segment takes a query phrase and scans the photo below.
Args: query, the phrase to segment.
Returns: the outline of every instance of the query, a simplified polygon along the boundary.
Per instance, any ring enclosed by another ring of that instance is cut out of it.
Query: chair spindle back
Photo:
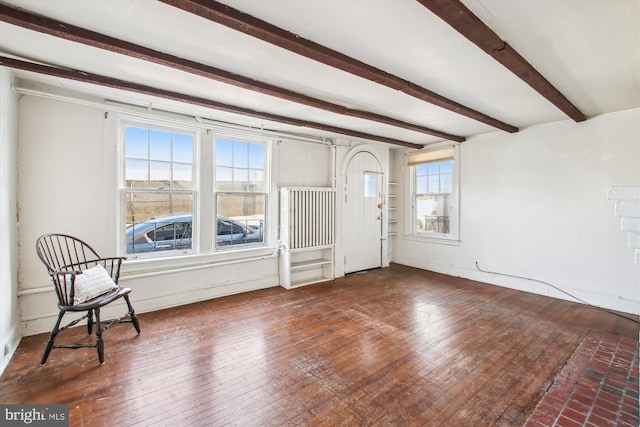
[[[117,283],[119,276],[120,263],[116,259],[110,258],[102,259],[94,249],[84,241],[70,235],[53,233],[41,236],[36,243],[37,254],[46,267],[55,286],[60,305],[73,305],[74,289],[72,285],[72,274],[93,267],[98,264],[102,265]]]

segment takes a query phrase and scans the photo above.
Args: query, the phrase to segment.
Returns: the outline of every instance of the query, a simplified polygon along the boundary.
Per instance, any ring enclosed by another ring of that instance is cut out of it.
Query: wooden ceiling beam
[[[243,115],[290,125],[315,129],[370,140],[417,149],[424,148],[423,144],[417,144],[386,137],[309,121],[263,112],[219,102],[204,98],[166,90],[82,71],[59,68],[8,57],[0,56],[0,66],[27,71],[50,76],[88,83],[110,88],[147,95],[204,107],[226,112]]]
[[[518,131],[517,127],[505,123],[451,100],[416,84],[384,71],[283,29],[223,4],[210,0],[159,0],[165,3],[206,19],[228,27],[311,59],[390,88],[400,91],[406,94],[437,106],[505,131],[513,133]]]
[[[530,86],[554,105],[575,121],[580,122],[586,120],[586,116],[574,105],[524,58],[503,40],[458,0],[416,0],[485,52]]]
[[[0,20],[8,23],[35,31],[93,47],[154,63],[245,89],[338,114],[368,120],[425,134],[452,141],[461,142],[465,140],[464,136],[455,135],[371,112],[350,108],[315,98],[214,67],[161,52],[72,25],[12,8],[5,5],[0,5]]]

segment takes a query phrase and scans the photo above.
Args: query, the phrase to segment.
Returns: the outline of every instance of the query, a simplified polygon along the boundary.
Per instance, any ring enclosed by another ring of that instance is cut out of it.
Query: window
[[[139,124],[124,124],[124,182],[123,195],[126,254],[175,250],[187,251],[192,249],[192,222],[196,197],[194,182],[194,154],[196,134],[192,131],[146,126]]]
[[[265,160],[265,147],[263,143],[259,143],[222,139],[216,139],[216,163],[215,184],[217,213],[218,213],[216,232],[216,247],[220,247],[233,245],[263,243],[264,239],[263,231],[264,227],[267,195]]]
[[[418,236],[449,238],[457,238],[457,205],[456,178],[457,170],[454,159],[455,147],[448,147],[443,149],[410,153],[408,157],[408,162],[411,181],[411,230],[410,234]]]
[[[376,174],[366,173],[365,171],[364,178],[364,198],[370,198],[377,197],[377,178],[378,178]]]
[[[253,142],[217,137],[208,129],[186,125],[158,124],[141,120],[120,118],[122,176],[120,183],[121,205],[121,251],[131,259],[194,254],[206,255],[232,247],[236,249],[253,248],[265,245],[265,222],[270,188],[268,184],[267,163],[269,145],[267,141]],[[203,163],[199,159],[213,159]]]

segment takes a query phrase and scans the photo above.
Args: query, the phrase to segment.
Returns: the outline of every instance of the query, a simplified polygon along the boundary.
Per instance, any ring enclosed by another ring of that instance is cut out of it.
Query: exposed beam
[[[416,84],[357,60],[353,58],[319,44],[223,4],[209,0],[159,0],[165,3],[176,7],[201,17],[244,33],[311,59],[399,91],[424,101],[511,133],[517,132],[517,128],[446,98]]]
[[[171,55],[65,23],[12,8],[5,5],[0,5],[0,20],[35,31],[94,47],[154,63],[264,94],[343,115],[377,122],[458,142],[465,141],[464,137],[450,134],[415,124],[406,122],[371,112],[351,108],[318,99],[217,68]]]
[[[585,121],[587,117],[515,50],[505,42],[458,0],[416,0],[428,9],[508,69],[576,122]]]
[[[126,91],[133,92],[186,103],[228,112],[301,127],[305,127],[365,139],[412,148],[424,148],[423,144],[417,144],[386,137],[309,121],[263,112],[222,103],[208,99],[166,90],[95,74],[88,73],[83,71],[71,70],[39,64],[8,57],[0,56],[0,66],[23,70],[51,76],[73,80]]]

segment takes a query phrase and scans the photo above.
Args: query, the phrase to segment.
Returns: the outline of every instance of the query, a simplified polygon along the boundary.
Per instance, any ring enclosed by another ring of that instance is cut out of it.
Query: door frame
[[[349,166],[354,157],[360,153],[365,152],[373,156],[379,167],[381,172],[381,202],[383,206],[381,210],[382,218],[380,241],[380,248],[381,252],[380,257],[381,263],[380,267],[384,267],[387,263],[387,257],[385,253],[387,249],[386,233],[387,233],[386,219],[387,215],[387,191],[386,186],[388,182],[387,176],[388,172],[381,160],[384,157],[372,147],[365,145],[358,145],[353,147],[346,153],[341,170],[341,182],[340,209],[340,213],[341,235],[345,229],[341,226],[346,223],[346,210],[342,208],[344,204],[348,189],[347,183]],[[336,266],[339,265],[343,275],[345,271],[345,235],[340,236],[341,248],[337,253],[341,254],[340,259],[336,259]]]

